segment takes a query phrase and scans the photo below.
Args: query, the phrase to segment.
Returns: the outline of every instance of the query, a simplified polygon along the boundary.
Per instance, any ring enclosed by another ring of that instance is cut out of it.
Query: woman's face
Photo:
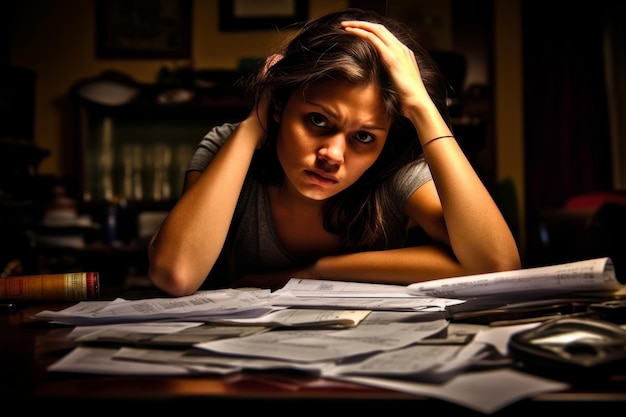
[[[300,90],[295,91],[286,104],[282,113],[276,116],[280,124],[277,141],[278,157],[285,173],[285,185],[296,191],[303,196],[315,200],[325,200],[345,189],[357,181],[366,170],[375,162],[384,147],[391,124],[391,117],[383,112],[382,98],[378,87],[372,84],[364,86],[357,86],[341,80],[329,80],[317,83],[306,90],[306,95]]]

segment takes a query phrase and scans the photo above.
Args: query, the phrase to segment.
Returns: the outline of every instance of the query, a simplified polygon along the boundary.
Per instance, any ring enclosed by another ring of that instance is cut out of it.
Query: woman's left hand
[[[400,96],[403,106],[404,112],[408,108],[430,99],[421,77],[420,70],[413,52],[404,44],[397,39],[384,25],[363,21],[346,21],[341,23],[346,31],[369,41],[374,45],[387,67]]]

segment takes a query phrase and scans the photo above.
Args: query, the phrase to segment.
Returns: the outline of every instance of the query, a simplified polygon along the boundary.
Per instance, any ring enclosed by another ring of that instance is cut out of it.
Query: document
[[[402,298],[395,297],[391,298],[357,297],[339,297],[335,298],[325,297],[309,297],[301,296],[293,297],[283,294],[272,299],[272,306],[277,307],[322,308],[330,308],[335,309],[340,308],[366,310],[376,310],[395,311],[414,312],[418,311],[427,312],[440,312],[445,311],[447,306],[462,304],[466,300],[455,300],[432,297],[424,297]]]
[[[284,330],[262,333],[242,338],[233,338],[198,344],[193,346],[196,348],[229,355],[279,359],[305,363],[343,359],[359,355],[368,354],[404,347],[441,332],[445,330],[448,323],[444,319],[422,322],[394,322],[383,324],[367,324],[367,318],[358,327],[338,330]]]
[[[79,346],[49,367],[48,371],[116,375],[231,375],[247,370],[296,370],[332,380],[376,386],[443,399],[476,410],[489,413],[531,394],[566,388],[567,384],[543,379],[508,369],[511,360],[503,356],[509,334],[531,325],[494,328],[451,324],[442,318],[425,320],[421,312],[370,311],[357,326],[338,329],[271,329],[250,332],[243,323],[222,328],[219,338],[189,346],[198,335],[212,337],[209,325],[192,321],[168,322],[123,323],[77,327],[69,336],[76,341],[127,339],[123,346]],[[158,344],[142,349],[135,343],[137,338],[142,342],[147,338],[163,339],[164,345],[178,343],[185,339],[176,349],[161,349]],[[473,372],[487,367],[495,367],[493,371]],[[238,334],[238,329],[247,333]]]
[[[270,327],[355,327],[372,312],[369,310],[356,310],[304,309],[296,309],[289,308],[282,310],[272,312],[257,318],[225,318],[208,320],[209,323],[216,323],[236,325],[251,324],[264,325]]]
[[[441,279],[411,284],[407,287],[409,293],[416,295],[439,297],[449,297],[465,299],[475,297],[509,295],[513,298],[546,298],[559,294],[577,294],[589,292],[614,292],[623,287],[617,279],[612,261],[607,257],[542,267],[540,267]]]
[[[203,366],[210,370],[214,367],[241,371],[246,370],[271,370],[275,369],[286,370],[292,370],[316,375],[320,375],[320,370],[332,363],[303,363],[287,361],[276,359],[254,358],[242,356],[235,356],[216,354],[211,352],[194,349],[181,350],[152,348],[147,349],[124,347],[111,354],[110,360],[127,360],[132,367],[132,362],[163,364],[164,365],[173,364],[186,367]],[[64,364],[66,369],[71,369],[72,364],[68,361]]]
[[[447,306],[462,304],[466,300],[437,298],[432,296],[411,294],[407,290],[407,286],[351,282],[292,278],[285,286],[272,294],[271,301],[272,305],[276,307],[325,308],[334,308],[368,310],[403,311],[407,312],[424,311],[445,311]]]
[[[79,341],[81,337],[104,330],[109,330],[113,329],[123,332],[144,333],[151,334],[168,334],[203,325],[202,322],[141,322],[137,323],[126,323],[105,325],[83,326],[75,326],[68,335],[69,338]]]
[[[49,367],[50,371],[119,375],[229,375],[247,370],[296,370],[332,380],[369,385],[434,397],[487,413],[533,394],[568,388],[566,384],[545,379],[513,370],[506,349],[511,334],[538,324],[494,327],[449,323],[449,308],[462,307],[490,295],[513,299],[519,295],[547,297],[554,292],[561,294],[594,292],[603,293],[622,289],[609,258],[593,260],[555,266],[447,279],[401,286],[331,281],[293,279],[283,288],[273,293],[267,290],[227,290],[201,291],[189,297],[102,301],[84,301],[59,312],[46,311],[36,314],[37,318],[78,326],[70,335],[74,342],[83,344]],[[87,346],[92,343],[114,343],[106,346]]]
[[[537,394],[564,390],[570,387],[568,383],[543,378],[511,369],[495,369],[478,372],[470,372],[461,374],[443,384],[435,384],[367,376],[340,376],[339,380],[374,386],[417,395],[422,395],[451,402],[485,414],[494,413],[515,402]]]
[[[128,329],[119,325],[101,326],[96,330],[82,335],[74,339],[78,342],[94,345],[133,346],[175,348],[191,348],[194,344],[232,337],[244,337],[261,332],[270,331],[269,327],[257,325],[243,326],[213,325],[197,322],[195,326],[188,326],[172,332],[162,332],[156,323],[145,323],[146,325],[153,324],[142,329]]]
[[[230,375],[246,370],[292,369],[333,380],[382,387],[393,390],[438,398],[488,414],[498,410],[511,403],[534,394],[565,389],[568,384],[538,377],[511,369],[505,364],[500,366],[493,360],[494,352],[503,354],[504,341],[512,334],[530,325],[502,328],[479,326],[461,331],[477,334],[473,341],[461,344],[410,344],[401,347],[408,340],[427,340],[423,336],[437,332],[438,328],[427,323],[413,323],[414,336],[406,338],[401,327],[392,325],[396,319],[406,315],[416,318],[414,313],[372,312],[369,331],[362,325],[355,329],[332,331],[287,331],[285,339],[276,339],[274,358],[265,357],[264,350],[271,351],[272,344],[249,344],[250,354],[232,355],[229,348],[222,353],[201,349],[142,349],[134,347],[111,348],[80,346],[49,367],[50,371],[116,375]],[[332,333],[344,335],[337,346],[348,346],[356,341],[361,345],[370,337],[370,353],[350,358],[350,348],[333,359],[313,361],[294,361],[294,356],[283,353],[300,351],[303,357],[325,349],[324,339],[330,343],[329,349],[337,343],[328,337]],[[174,325],[164,324],[162,331],[164,335],[197,328],[193,323],[178,323]],[[151,326],[114,325],[94,327],[148,331]],[[296,333],[314,340],[314,334],[327,335],[322,337],[321,342],[309,346]],[[378,350],[379,338],[385,341],[396,337],[395,341]],[[494,370],[486,370],[486,364],[481,362],[484,358]],[[278,336],[286,331],[266,332]],[[475,365],[480,372],[470,369]],[[246,341],[248,336],[237,340]]]
[[[191,364],[161,363],[119,360],[112,357],[119,349],[104,347],[97,347],[79,346],[58,361],[48,367],[48,371],[70,372],[92,374],[117,375],[187,375],[210,374],[226,375],[240,371],[240,369],[216,364]]]
[[[183,297],[156,298],[132,300],[117,299],[113,301],[84,301],[57,312],[46,310],[37,313],[34,317],[63,324],[74,325],[89,325],[131,322],[155,320],[190,320],[199,321],[211,317],[231,315],[238,315],[253,312],[255,317],[277,309],[269,306],[270,290],[248,290],[226,289],[217,290],[200,291],[192,295]]]
[[[274,292],[274,295],[281,295],[285,293],[296,296],[331,297],[329,298],[346,297],[387,298],[401,298],[414,297],[406,292],[406,287],[401,285],[381,284],[364,283],[347,281],[338,281],[307,279],[292,278],[280,289]]]
[[[476,364],[482,359],[487,357],[490,353],[487,345],[476,343],[471,343],[466,345],[433,345],[421,344],[409,346],[401,349],[383,352],[358,362],[344,365],[339,365],[325,372],[324,376],[355,376],[360,375],[375,376],[406,380],[416,380],[425,382],[438,383],[443,382],[460,373],[472,365]]]

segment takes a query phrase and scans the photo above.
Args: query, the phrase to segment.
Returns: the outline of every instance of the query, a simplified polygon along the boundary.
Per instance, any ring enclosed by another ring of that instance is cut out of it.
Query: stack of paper
[[[331,380],[353,382],[444,399],[486,413],[491,413],[515,401],[537,393],[566,389],[569,384],[545,379],[516,370],[507,355],[506,346],[511,334],[539,325],[535,322],[516,326],[495,327],[450,323],[448,312],[472,299],[497,296],[511,302],[539,296],[621,293],[624,288],[616,279],[610,258],[540,268],[446,279],[401,286],[330,281],[293,279],[283,288],[273,293],[265,290],[226,290],[202,291],[188,297],[82,302],[59,312],[43,311],[36,315],[40,319],[76,326],[69,335],[79,346],[48,369],[54,371],[112,374],[150,374],[181,375],[201,373],[223,375],[250,370],[293,369]]]

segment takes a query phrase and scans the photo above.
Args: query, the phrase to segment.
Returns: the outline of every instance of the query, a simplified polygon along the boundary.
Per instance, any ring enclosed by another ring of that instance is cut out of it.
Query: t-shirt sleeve
[[[201,140],[196,147],[191,159],[187,167],[186,171],[203,171],[208,165],[238,125],[233,123],[225,123],[211,129]]]
[[[402,207],[406,203],[410,196],[421,186],[432,179],[432,176],[428,165],[426,161],[422,156],[414,161],[406,165],[398,171],[395,177],[395,186],[398,194],[399,202]]]

